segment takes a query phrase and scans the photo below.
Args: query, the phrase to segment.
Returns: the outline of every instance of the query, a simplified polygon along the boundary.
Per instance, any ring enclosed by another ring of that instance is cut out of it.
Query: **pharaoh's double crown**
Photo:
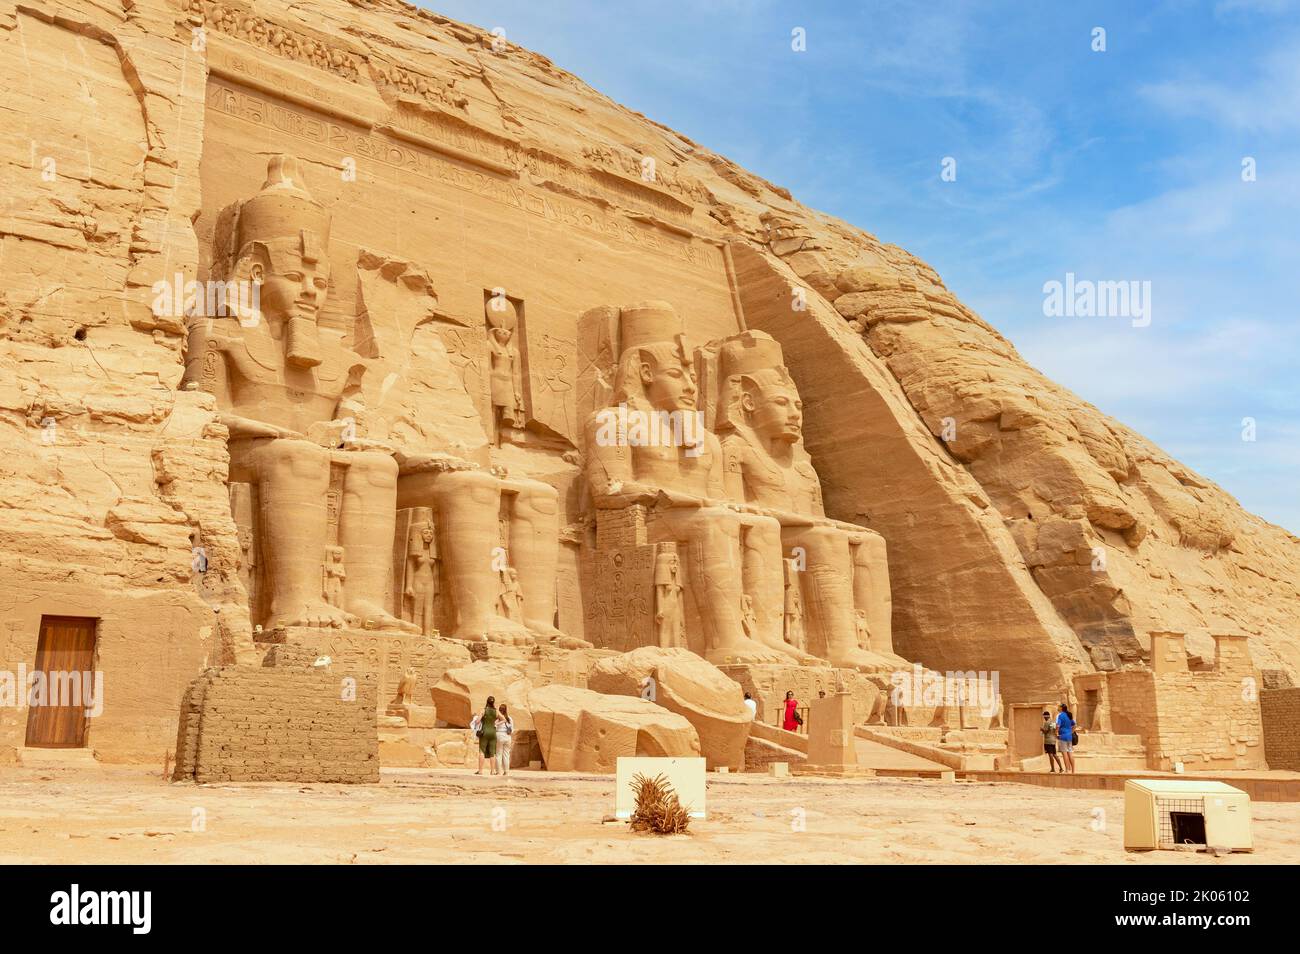
[[[726,341],[720,349],[720,369],[723,379],[727,380],[739,375],[751,374],[764,369],[780,370],[782,377],[789,378],[785,368],[781,345],[769,335],[760,331],[747,331]]]
[[[619,347],[622,352],[638,347],[667,342],[677,342],[683,331],[681,320],[670,303],[663,301],[644,301],[620,309],[619,334]]]
[[[278,154],[269,160],[266,180],[258,194],[242,203],[239,209],[236,249],[242,250],[249,242],[288,237],[309,236],[320,249],[328,245],[330,218],[324,206],[312,197],[301,174],[296,157]]]

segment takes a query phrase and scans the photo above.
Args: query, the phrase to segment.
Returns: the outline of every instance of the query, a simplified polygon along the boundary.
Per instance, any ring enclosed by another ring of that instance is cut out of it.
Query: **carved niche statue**
[[[490,350],[490,393],[493,410],[494,440],[497,444],[525,426],[523,399],[521,359],[517,339],[518,317],[516,306],[502,294],[490,296],[485,307],[488,329],[488,342]]]
[[[887,604],[888,596],[879,592],[879,579],[884,573],[883,539],[868,529],[825,518],[819,480],[802,442],[802,402],[784,364],[780,344],[763,332],[746,332],[708,346],[705,353],[715,353],[720,385],[716,425],[722,445],[727,489],[730,499],[778,521],[777,551],[766,550],[757,558],[781,571],[787,567],[781,552],[795,555],[795,580],[806,612],[802,619],[808,651],[841,667],[870,671],[890,668],[899,662],[888,650],[877,652],[858,645],[857,610],[869,620],[875,601]],[[770,613],[780,619],[783,614],[779,604],[770,609],[760,606],[762,626]],[[778,575],[770,592],[781,594],[783,582]],[[763,546],[772,546],[765,536]]]
[[[358,623],[373,628],[410,628],[386,610],[394,526],[397,465],[388,452],[338,449],[348,422],[343,401],[359,402],[358,384],[365,369],[359,355],[341,345],[341,335],[323,333],[316,321],[329,289],[329,215],[311,196],[293,157],[277,155],[269,160],[266,182],[258,194],[238,205],[219,231],[212,275],[228,282],[250,282],[257,286],[259,307],[251,313],[189,319],[186,379],[215,394],[221,421],[229,428],[230,480],[257,487],[256,524],[268,597],[267,626],[344,626]],[[330,605],[321,577],[328,545],[343,547],[341,606]],[[342,477],[337,527],[328,517],[332,469]]]
[[[585,426],[587,486],[597,511],[597,527],[613,511],[644,507],[645,532],[649,543],[673,542],[687,557],[685,584],[700,618],[702,639],[691,647],[716,664],[790,662],[786,652],[745,636],[742,616],[745,587],[741,558],[741,530],[770,522],[770,532],[780,545],[777,521],[720,505],[726,494],[723,478],[721,450],[716,437],[697,425],[697,383],[684,344],[680,319],[667,302],[646,302],[621,309],[613,320],[613,309],[598,309],[583,316],[602,323],[608,352],[617,355],[611,406],[595,409]]]

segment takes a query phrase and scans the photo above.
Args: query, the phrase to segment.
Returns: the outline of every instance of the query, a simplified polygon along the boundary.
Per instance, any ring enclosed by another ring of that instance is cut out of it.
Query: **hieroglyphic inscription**
[[[511,151],[510,164],[540,182],[552,181],[568,188],[594,190],[614,201],[635,207],[639,206],[667,220],[685,223],[691,220],[692,206],[650,184],[628,179],[611,171],[601,170],[602,176],[598,181],[588,173],[567,161],[535,149],[523,150],[517,149]]]
[[[575,388],[574,359],[576,342],[558,337],[548,332],[539,336],[525,335],[525,364],[528,380],[529,416],[574,442],[576,437],[572,396]]]
[[[596,591],[603,595],[602,619],[595,620],[595,631],[602,636],[601,648],[628,651],[655,643],[653,626],[654,564],[656,549],[653,545],[640,545],[601,551],[596,554]]]
[[[440,323],[435,326],[446,350],[451,365],[479,413],[485,429],[491,428],[492,411],[488,386],[486,333],[482,327],[466,328]]]

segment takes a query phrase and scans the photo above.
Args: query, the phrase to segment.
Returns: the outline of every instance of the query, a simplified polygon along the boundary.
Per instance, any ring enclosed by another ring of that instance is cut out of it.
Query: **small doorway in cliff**
[[[58,748],[81,748],[86,743],[87,713],[103,701],[96,696],[103,685],[95,677],[96,618],[42,616],[34,670],[30,677],[27,689],[28,715],[25,744],[29,747]]]

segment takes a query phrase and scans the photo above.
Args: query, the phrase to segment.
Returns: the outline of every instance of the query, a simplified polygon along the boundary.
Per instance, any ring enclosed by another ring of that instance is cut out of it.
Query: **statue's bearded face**
[[[745,391],[744,406],[749,416],[750,425],[759,436],[767,440],[794,443],[802,437],[802,402],[792,385],[783,381],[750,382]]]
[[[252,280],[261,282],[260,299],[262,312],[270,320],[306,319],[314,323],[326,298],[330,271],[328,261],[323,258],[316,260],[303,255],[300,239],[295,238],[267,243],[262,254],[256,254],[251,273]]]
[[[696,406],[697,389],[694,377],[690,369],[672,349],[644,349],[641,358],[640,375],[647,401],[658,411],[693,410]]]

